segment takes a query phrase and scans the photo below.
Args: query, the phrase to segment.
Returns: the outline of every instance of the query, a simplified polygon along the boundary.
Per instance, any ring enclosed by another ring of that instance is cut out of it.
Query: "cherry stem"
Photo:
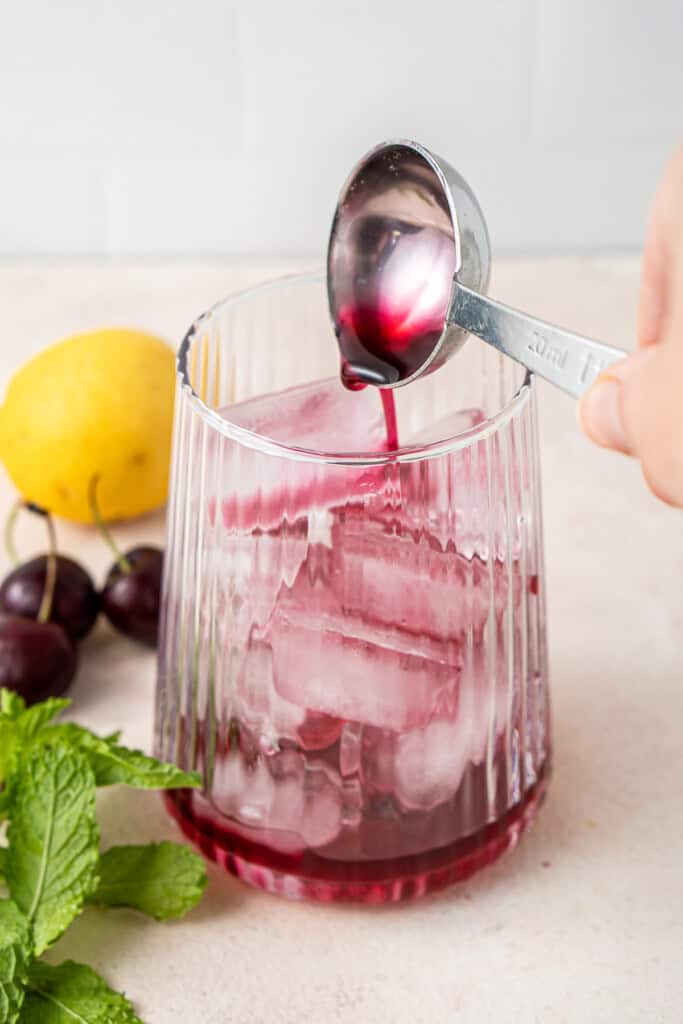
[[[47,623],[51,616],[57,580],[57,542],[56,533],[52,516],[45,510],[39,510],[37,506],[26,505],[28,509],[42,515],[45,519],[49,541],[49,548],[47,558],[45,585],[42,598],[37,617],[38,623]]]
[[[99,484],[100,478],[99,474],[95,474],[90,481],[88,491],[88,496],[90,508],[93,520],[108,547],[110,548],[115,559],[116,564],[123,573],[129,573],[133,570],[131,563],[121,551],[104,521],[101,514],[97,500],[97,489]]]
[[[7,518],[4,533],[4,542],[8,557],[13,566],[17,565],[19,561],[19,557],[14,542],[14,534],[16,522],[19,514],[25,506],[25,502],[19,498],[13,506]]]
[[[46,575],[42,598],[37,617],[37,621],[42,624],[49,621],[52,610],[57,579],[57,542],[56,533],[52,517],[48,511],[37,504],[19,499],[13,507],[7,519],[4,535],[5,546],[11,562],[15,565],[20,561],[14,542],[14,535],[16,523],[19,514],[23,509],[39,516],[45,520],[49,541],[49,547],[46,562]]]

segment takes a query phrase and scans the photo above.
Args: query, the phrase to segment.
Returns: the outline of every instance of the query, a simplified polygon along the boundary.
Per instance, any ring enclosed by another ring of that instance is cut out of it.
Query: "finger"
[[[643,349],[610,367],[583,398],[580,407],[581,423],[588,436],[599,445],[639,457],[647,483],[655,495],[669,504],[683,507],[683,407],[681,400],[683,389],[683,349],[669,342]]]
[[[634,440],[628,433],[622,417],[621,395],[622,385],[629,376],[638,376],[644,366],[654,357],[656,349],[646,348],[630,355],[614,364],[599,376],[596,382],[583,396],[579,404],[579,419],[583,430],[592,441],[600,446],[627,454],[635,454]]]

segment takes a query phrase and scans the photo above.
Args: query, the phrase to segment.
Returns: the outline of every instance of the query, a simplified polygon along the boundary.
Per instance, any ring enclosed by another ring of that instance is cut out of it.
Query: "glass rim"
[[[349,466],[375,466],[403,462],[410,462],[433,458],[466,448],[494,434],[514,417],[529,402],[534,385],[535,375],[528,369],[521,384],[503,405],[480,423],[444,439],[424,444],[400,446],[397,450],[382,452],[330,452],[285,444],[233,423],[208,405],[195,390],[190,379],[189,352],[195,336],[205,322],[217,310],[234,305],[261,292],[288,285],[309,282],[325,283],[325,270],[317,270],[286,274],[267,279],[234,292],[215,303],[193,321],[182,340],[176,356],[176,372],[180,398],[189,402],[207,426],[242,445],[266,454],[298,461]]]

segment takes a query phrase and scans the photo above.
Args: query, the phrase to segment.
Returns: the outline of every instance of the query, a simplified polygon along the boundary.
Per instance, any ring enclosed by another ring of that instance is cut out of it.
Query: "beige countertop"
[[[146,1024],[445,1024],[680,1023],[683,1011],[683,515],[661,505],[646,491],[636,464],[593,448],[579,435],[572,401],[541,387],[541,421],[555,755],[550,795],[536,825],[513,854],[458,888],[419,903],[381,909],[297,905],[254,891],[213,869],[206,900],[183,922],[160,926],[126,911],[88,911],[56,946],[51,958],[84,960],[129,994]],[[0,387],[27,356],[68,332],[115,323],[144,327],[177,341],[195,314],[234,288],[284,268],[211,264],[0,264]],[[494,295],[626,348],[633,345],[637,281],[636,261],[608,258],[502,262],[497,268]],[[101,627],[83,650],[82,668],[73,692],[76,718],[105,732],[121,726],[129,744],[150,746],[154,696],[154,659]],[[156,795],[114,789],[100,795],[103,844],[178,836]],[[60,541],[101,576],[109,557],[92,533],[59,524]],[[116,531],[123,544],[164,536],[161,516]],[[26,554],[42,546],[39,523],[23,523],[18,541]],[[0,480],[0,520],[13,498],[4,475]]]

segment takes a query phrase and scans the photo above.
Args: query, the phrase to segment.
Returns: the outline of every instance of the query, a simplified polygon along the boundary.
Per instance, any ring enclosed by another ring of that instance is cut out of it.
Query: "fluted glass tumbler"
[[[168,806],[182,828],[206,854],[249,883],[286,896],[377,903],[415,897],[466,877],[514,845],[542,801],[550,767],[542,537],[534,382],[520,368],[473,338],[447,367],[388,396],[373,388],[351,393],[339,383],[338,355],[327,312],[324,276],[301,276],[268,283],[221,302],[193,324],[179,351],[174,448],[158,676],[156,753],[202,774],[203,789],[168,794]],[[399,444],[392,440],[395,413]]]

